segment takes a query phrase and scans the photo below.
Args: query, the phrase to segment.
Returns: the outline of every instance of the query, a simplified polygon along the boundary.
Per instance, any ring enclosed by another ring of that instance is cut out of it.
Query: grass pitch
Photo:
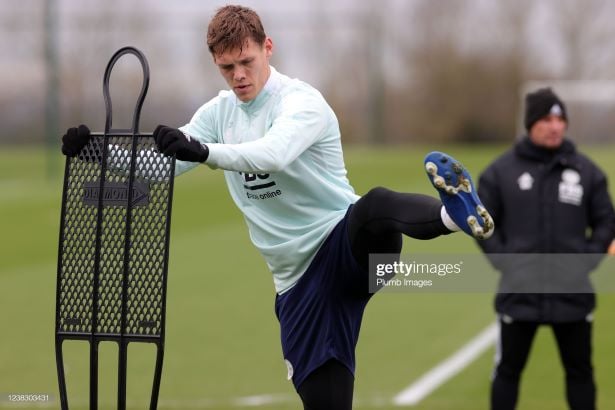
[[[177,179],[173,209],[169,275],[165,359],[159,405],[160,409],[220,409],[243,408],[266,402],[261,408],[294,409],[302,408],[286,375],[280,348],[278,327],[273,311],[274,287],[264,262],[250,243],[243,220],[226,191],[222,174],[203,167]],[[48,178],[45,151],[37,148],[3,148],[0,157],[0,213],[2,232],[0,267],[0,329],[0,408],[14,408],[16,403],[8,401],[8,394],[48,394],[51,400],[43,403],[25,403],[18,408],[59,408],[54,349],[55,291],[61,188],[60,152],[53,154],[57,176]],[[368,305],[357,352],[356,409],[389,409],[392,397],[457,349],[494,320],[491,294],[395,294],[378,294]],[[444,150],[461,159],[474,176],[507,147],[471,146],[374,148],[350,147],[345,150],[350,180],[359,194],[378,184],[401,191],[435,194],[422,170],[422,156],[432,149]],[[523,380],[520,409],[565,410],[562,371],[552,335],[546,328],[540,330]],[[493,350],[489,351],[418,405],[417,409],[473,410],[487,407]],[[594,356],[600,408],[615,408],[615,294],[600,294],[595,325]],[[132,344],[129,350],[128,399],[130,408],[146,408],[149,398],[155,351],[154,346]],[[88,408],[88,344],[83,342],[65,342],[70,409]],[[100,360],[100,408],[115,408],[117,349],[113,344],[102,344]],[[456,234],[430,241],[405,240],[404,252],[479,252],[475,244],[463,234]],[[611,193],[615,192],[615,146],[585,149],[610,175]]]

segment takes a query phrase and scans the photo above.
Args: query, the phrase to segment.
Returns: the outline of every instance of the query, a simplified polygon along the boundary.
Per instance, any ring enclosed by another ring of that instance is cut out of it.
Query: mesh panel
[[[68,333],[91,333],[94,321],[96,325],[95,333],[109,335],[160,336],[163,328],[168,224],[169,220],[174,160],[155,151],[153,138],[146,136],[137,137],[135,171],[131,194],[129,190],[132,147],[132,136],[112,137],[108,138],[107,166],[105,173],[104,189],[100,189],[103,137],[95,136],[78,157],[70,159],[66,185],[64,222],[60,245],[58,331]],[[102,191],[102,206],[99,245],[97,250],[97,232],[98,208]],[[98,256],[98,276],[95,275]],[[130,206],[127,199],[132,196]],[[127,232],[130,240],[126,244]],[[96,310],[96,321],[92,318]]]

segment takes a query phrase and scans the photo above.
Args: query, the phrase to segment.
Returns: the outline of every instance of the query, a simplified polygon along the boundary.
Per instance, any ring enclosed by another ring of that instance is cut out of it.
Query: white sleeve
[[[211,100],[199,108],[192,118],[189,123],[179,128],[184,133],[203,143],[215,143],[219,140],[215,130],[215,111],[219,102],[219,97],[216,97]],[[186,161],[176,160],[175,175],[178,176],[200,165],[199,163]]]
[[[209,156],[205,164],[226,170],[255,173],[266,173],[277,172],[283,169],[293,161],[320,138],[327,126],[329,116],[328,112],[329,108],[320,95],[316,94],[293,93],[283,99],[280,113],[274,120],[271,127],[263,137],[253,141],[235,144],[208,143]]]

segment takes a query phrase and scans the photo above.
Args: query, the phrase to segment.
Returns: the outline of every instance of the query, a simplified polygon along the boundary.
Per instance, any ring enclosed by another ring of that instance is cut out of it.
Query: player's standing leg
[[[336,360],[330,360],[310,374],[310,375],[297,389],[298,393],[302,400],[304,406],[304,410],[320,410],[324,409],[351,410],[352,406],[354,383],[354,376],[343,364]]]

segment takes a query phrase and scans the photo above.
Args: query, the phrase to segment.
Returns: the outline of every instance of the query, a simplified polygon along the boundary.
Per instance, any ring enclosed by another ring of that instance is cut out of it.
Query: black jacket
[[[604,254],[615,234],[615,212],[608,193],[606,176],[591,160],[577,151],[573,143],[566,139],[560,148],[554,151],[538,147],[525,137],[491,164],[480,177],[478,192],[481,199],[493,217],[496,227],[492,238],[478,243],[485,253],[505,254],[509,253],[536,254]],[[562,294],[558,293],[500,293],[496,297],[495,303],[496,311],[518,320],[546,322],[560,322],[582,320],[595,308],[595,295],[591,293]],[[587,273],[592,269],[588,265]]]

